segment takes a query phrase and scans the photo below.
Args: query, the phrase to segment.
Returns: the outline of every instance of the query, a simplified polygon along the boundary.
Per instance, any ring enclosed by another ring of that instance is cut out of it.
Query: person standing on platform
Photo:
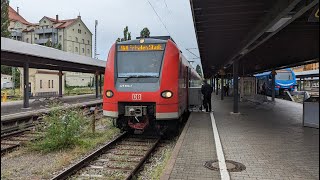
[[[229,85],[228,83],[225,87],[225,96],[229,96]]]
[[[210,112],[212,111],[211,100],[211,95],[213,91],[213,88],[206,82],[208,81],[203,81],[204,83],[201,88],[201,92],[203,95],[204,107],[206,110],[206,112]]]

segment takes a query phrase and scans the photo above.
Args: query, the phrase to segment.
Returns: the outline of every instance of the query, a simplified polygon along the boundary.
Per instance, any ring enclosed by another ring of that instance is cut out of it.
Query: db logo
[[[141,100],[142,99],[142,95],[140,94],[132,94],[132,100],[133,100],[137,101],[135,100]]]

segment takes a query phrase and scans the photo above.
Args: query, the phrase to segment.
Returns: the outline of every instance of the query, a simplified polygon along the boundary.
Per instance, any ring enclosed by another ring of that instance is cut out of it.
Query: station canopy
[[[319,0],[190,0],[195,28],[204,74],[207,79],[218,74],[219,70],[224,69],[228,73],[232,73],[232,65],[234,61],[239,61],[239,71],[240,75],[247,75],[274,69],[279,69],[314,62],[319,62]]]
[[[57,70],[76,72],[89,73],[99,73],[101,74],[105,72],[106,61],[104,61],[85,56],[63,51],[56,49],[40,45],[32,44],[1,37],[1,65],[4,65],[16,67],[23,67],[24,63],[28,62],[30,68]]]

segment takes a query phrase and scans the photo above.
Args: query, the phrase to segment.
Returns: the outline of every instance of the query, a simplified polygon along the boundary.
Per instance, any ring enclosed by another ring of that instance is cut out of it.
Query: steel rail
[[[105,145],[92,153],[86,157],[70,167],[54,177],[50,180],[62,180],[66,179],[71,175],[78,171],[92,161],[98,157],[111,147],[113,145],[120,141],[127,136],[127,135],[126,131],[118,136],[110,142],[109,142]]]

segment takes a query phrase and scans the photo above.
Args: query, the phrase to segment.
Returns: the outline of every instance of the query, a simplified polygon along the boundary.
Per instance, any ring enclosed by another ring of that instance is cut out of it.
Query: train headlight
[[[163,91],[161,94],[162,97],[165,98],[171,98],[173,95],[174,94],[170,91]]]
[[[106,97],[110,98],[113,97],[114,93],[110,90],[107,90],[106,93]]]

